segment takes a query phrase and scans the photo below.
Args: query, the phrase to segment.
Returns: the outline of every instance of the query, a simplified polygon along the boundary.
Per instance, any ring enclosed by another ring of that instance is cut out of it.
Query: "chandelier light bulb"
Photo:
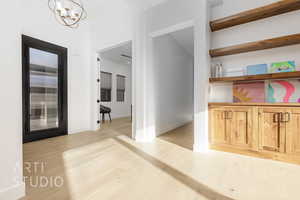
[[[56,5],[54,6],[56,6],[56,10],[61,12],[63,9],[62,2],[60,1],[56,1]]]
[[[87,14],[80,0],[48,0],[48,4],[51,11],[52,11],[56,18],[58,22],[59,22],[63,25],[72,28],[77,28],[79,25],[80,21],[86,19],[87,15]]]

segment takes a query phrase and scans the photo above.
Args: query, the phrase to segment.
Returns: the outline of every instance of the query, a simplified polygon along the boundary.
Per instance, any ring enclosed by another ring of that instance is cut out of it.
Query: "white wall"
[[[101,102],[102,105],[110,107],[112,109],[111,116],[112,118],[116,118],[129,117],[131,114],[131,102],[132,104],[131,97],[131,66],[118,63],[104,58],[105,59],[101,59],[101,71],[112,73],[112,101],[110,102]],[[125,102],[117,102],[116,93],[117,95],[116,89],[117,91],[117,75],[122,75],[126,77],[125,88]],[[107,115],[105,119],[108,119]]]
[[[91,106],[91,110],[96,112],[91,112],[90,116],[91,126],[93,130],[97,130],[100,126],[97,124],[98,116],[99,116],[97,112],[98,108],[96,101],[98,98],[98,87],[96,83],[97,75],[97,64],[96,60],[98,55],[96,52],[130,41],[133,39],[135,9],[132,4],[134,2],[131,0],[108,0],[110,1],[102,0],[97,0],[92,3],[88,4],[90,22],[91,32],[91,63],[90,82],[91,88],[90,86],[91,97],[90,102]]]
[[[138,141],[152,141],[155,136],[155,118],[152,113],[154,107],[154,103],[151,97],[155,95],[155,91],[151,87],[151,83],[154,79],[154,75],[152,67],[152,45],[150,35],[156,34],[162,31],[169,30],[173,30],[185,24],[190,24],[194,25],[195,46],[194,69],[194,121],[194,130],[195,136],[194,147],[195,151],[205,151],[208,147],[208,94],[210,61],[208,52],[210,47],[209,17],[209,4],[207,0],[200,1],[196,0],[183,1],[181,0],[172,0],[151,8],[146,12],[142,12],[137,18],[135,37],[134,39],[137,43],[134,49],[137,55],[136,60],[137,76],[142,82],[136,89],[136,95],[142,103],[136,107],[138,110],[136,118],[139,121],[137,129],[139,131],[136,137]]]
[[[233,27],[212,33],[212,48],[226,47],[226,46],[267,39],[292,34],[300,33],[300,26],[297,24],[300,19],[300,11],[295,11],[281,15]],[[281,61],[295,60],[297,65],[300,66],[300,59],[298,55],[300,51],[300,45],[299,45],[259,51],[222,57],[213,59],[213,62],[222,62],[225,69],[230,69],[246,67],[247,65],[269,63]],[[266,5],[278,1],[276,0],[255,0],[257,1],[249,0],[244,1],[234,0],[226,0],[221,6],[215,7],[212,11],[212,19],[215,19],[231,15],[243,11]],[[210,101],[215,102],[233,102],[232,93],[232,85],[228,84],[225,88],[223,85],[217,84],[212,87],[212,91]]]
[[[193,64],[194,60],[193,56],[189,55],[183,47],[181,47],[173,37],[169,35],[165,35],[153,39],[153,53],[153,68],[155,76],[153,81],[155,94],[154,98],[155,106],[156,136],[181,126],[193,120],[193,87]]]
[[[6,2],[5,3],[5,7],[10,9],[5,9],[0,13],[0,17],[6,22],[1,30],[0,47],[0,87],[1,91],[0,100],[0,131],[1,133],[0,148],[0,199],[11,200],[19,198],[24,194],[25,188],[22,179],[22,101],[22,78],[21,55],[21,40],[19,19],[11,17],[9,19],[6,17],[11,16],[12,9],[16,14],[19,12],[20,0],[11,0]]]
[[[90,66],[89,57],[90,51],[89,30],[87,22],[83,22],[78,29],[71,29],[58,24],[52,12],[50,12],[46,2],[38,0],[22,0],[22,9],[24,13],[22,17],[22,34],[23,34],[53,43],[64,47],[68,48],[68,124],[68,129],[70,133],[74,133],[87,130],[90,130]]]
[[[24,185],[21,180],[23,168],[22,157],[22,77],[21,54],[21,34],[23,34],[53,43],[69,48],[68,61],[68,80],[69,128],[70,133],[77,132],[90,129],[90,83],[89,42],[88,25],[83,23],[79,29],[70,29],[58,24],[53,15],[48,9],[47,1],[33,0],[11,0],[4,3],[6,8],[0,14],[1,19],[5,19],[1,32],[0,59],[1,68],[0,79],[0,86],[3,92],[1,93],[0,108],[1,112],[0,116],[1,122],[0,130],[4,137],[0,141],[0,199],[10,200],[15,199],[24,194]],[[9,16],[16,16],[12,17],[6,18]],[[19,180],[17,183],[15,179]]]
[[[134,14],[133,10],[132,5],[129,0],[112,0],[108,1],[104,0],[96,1],[89,5],[89,17],[92,19],[90,23],[92,32],[91,37],[92,35],[93,44],[92,48],[97,51],[131,40],[133,36],[133,18]]]

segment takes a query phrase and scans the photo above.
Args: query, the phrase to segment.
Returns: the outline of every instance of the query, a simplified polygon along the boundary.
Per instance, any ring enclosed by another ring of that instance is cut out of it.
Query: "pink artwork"
[[[265,85],[264,81],[259,81],[261,82],[242,83],[234,83],[233,88],[233,92],[234,102],[239,103],[244,103],[248,102],[259,103],[265,102],[266,99],[265,94]]]
[[[300,81],[298,80],[276,80],[272,81],[269,81],[267,87],[267,102],[274,103],[293,103],[295,102],[300,103]]]

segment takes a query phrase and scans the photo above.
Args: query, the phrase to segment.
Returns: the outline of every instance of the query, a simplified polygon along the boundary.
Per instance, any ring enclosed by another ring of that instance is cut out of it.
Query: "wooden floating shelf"
[[[217,82],[233,82],[240,81],[238,82],[247,81],[251,81],[264,80],[281,79],[296,78],[300,78],[300,71],[296,71],[297,72],[274,73],[272,74],[252,75],[246,76],[230,77],[214,78],[210,78],[210,82],[212,83]]]
[[[293,45],[300,44],[300,34],[295,34],[291,35],[264,40],[242,44],[232,46],[223,48],[221,48],[210,50],[210,53],[211,57],[218,57],[222,56],[231,55],[249,52],[274,48]]]
[[[235,26],[266,18],[282,14],[300,9],[300,0],[281,0],[281,1],[261,7],[250,10],[217,20],[211,21],[210,25],[212,31],[216,31],[227,28]]]
[[[295,107],[299,107],[300,105],[300,103],[226,103],[224,102],[220,103],[214,102],[208,103],[209,106],[278,106]]]

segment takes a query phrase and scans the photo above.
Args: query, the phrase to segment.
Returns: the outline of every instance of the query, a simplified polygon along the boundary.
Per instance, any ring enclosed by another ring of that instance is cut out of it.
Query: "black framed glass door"
[[[23,142],[29,142],[46,138],[58,136],[67,134],[67,49],[59,46],[23,35],[22,38],[22,51],[23,73]]]

